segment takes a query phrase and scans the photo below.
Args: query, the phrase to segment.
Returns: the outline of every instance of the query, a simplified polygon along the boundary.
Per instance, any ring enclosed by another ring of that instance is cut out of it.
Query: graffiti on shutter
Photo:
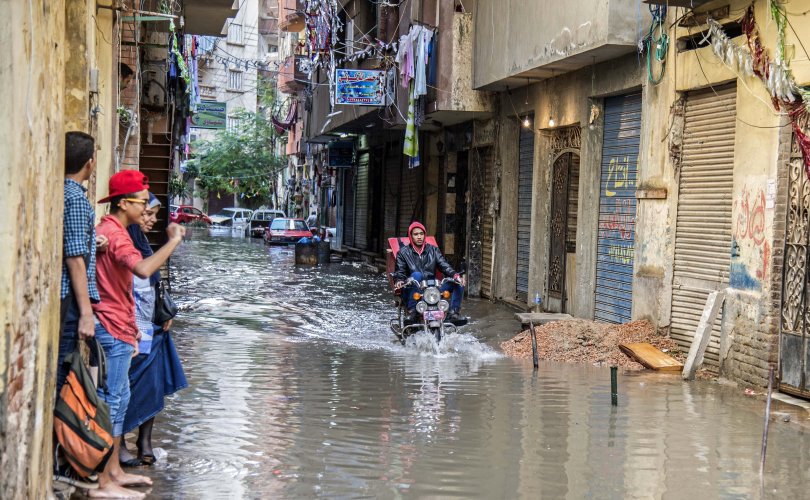
[[[632,290],[634,257],[637,177],[641,122],[641,93],[607,98],[604,107],[604,135],[602,153],[598,242],[596,273],[595,309],[594,316],[597,321],[623,323],[631,321]]]

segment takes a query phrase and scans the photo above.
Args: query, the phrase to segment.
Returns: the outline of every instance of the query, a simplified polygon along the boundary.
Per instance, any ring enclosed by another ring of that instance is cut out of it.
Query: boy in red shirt
[[[98,389],[99,396],[109,404],[112,424],[115,449],[103,472],[99,477],[99,489],[90,491],[90,497],[123,498],[144,498],[142,493],[125,488],[125,486],[152,485],[148,477],[124,473],[117,459],[121,443],[123,424],[130,395],[130,388],[128,374],[131,360],[137,345],[138,332],[135,321],[135,308],[133,294],[133,274],[146,279],[162,266],[180,243],[185,233],[185,228],[176,224],[170,224],[167,230],[169,241],[149,258],[144,259],[133,243],[125,227],[140,222],[149,199],[147,177],[137,170],[124,170],[113,175],[109,181],[109,195],[98,203],[110,203],[110,214],[103,217],[96,229],[97,234],[105,236],[109,242],[106,252],[100,253],[96,262],[98,288],[101,301],[92,307],[96,317],[95,336],[103,348],[107,359],[107,390]]]

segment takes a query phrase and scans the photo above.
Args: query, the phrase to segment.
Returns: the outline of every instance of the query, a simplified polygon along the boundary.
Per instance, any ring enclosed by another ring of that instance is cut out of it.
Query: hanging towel
[[[405,136],[403,144],[403,154],[412,158],[417,158],[415,166],[411,161],[411,168],[418,165],[418,154],[419,150],[418,145],[418,136],[415,123],[415,103],[416,99],[414,95],[414,83],[413,80],[410,84],[408,112],[407,114]]]

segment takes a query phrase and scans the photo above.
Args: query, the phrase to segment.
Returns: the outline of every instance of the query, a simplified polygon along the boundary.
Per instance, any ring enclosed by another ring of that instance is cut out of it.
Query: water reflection
[[[530,364],[502,358],[490,347],[516,330],[511,311],[483,302],[468,302],[475,320],[462,335],[437,348],[428,336],[415,338],[405,348],[394,342],[387,325],[392,309],[382,276],[351,264],[295,269],[290,249],[268,248],[249,240],[210,239],[203,237],[184,244],[174,262],[175,292],[184,312],[175,335],[192,386],[171,400],[155,426],[159,445],[169,450],[168,460],[152,469],[156,496],[200,498],[421,497],[544,498],[750,498],[759,495],[758,464],[762,404],[712,382],[683,383],[675,377],[643,373],[620,375],[620,405],[611,407],[608,369],[543,363],[536,374]],[[807,439],[801,427],[793,424],[771,426],[765,497],[802,498],[808,467]]]

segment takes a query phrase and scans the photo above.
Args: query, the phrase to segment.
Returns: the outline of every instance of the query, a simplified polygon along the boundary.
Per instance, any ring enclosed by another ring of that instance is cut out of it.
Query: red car
[[[304,219],[279,218],[275,218],[271,223],[269,227],[265,230],[264,239],[267,244],[284,244],[295,243],[302,238],[313,236]]]
[[[181,205],[171,212],[169,216],[170,221],[179,224],[189,224],[197,221],[201,221],[209,225],[211,224],[211,219],[204,213],[198,209],[192,206]]]

